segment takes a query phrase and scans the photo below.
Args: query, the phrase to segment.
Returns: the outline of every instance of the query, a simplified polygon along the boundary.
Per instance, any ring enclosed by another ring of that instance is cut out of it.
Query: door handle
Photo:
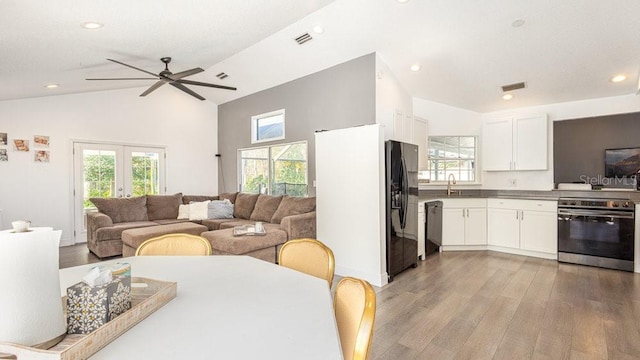
[[[127,194],[126,197],[129,198],[131,197],[131,194]]]

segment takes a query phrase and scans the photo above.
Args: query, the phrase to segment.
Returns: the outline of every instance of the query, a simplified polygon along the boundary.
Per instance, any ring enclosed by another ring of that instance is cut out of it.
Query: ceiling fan
[[[111,59],[106,59],[112,62],[140,71],[153,76],[153,78],[89,78],[85,80],[159,80],[140,95],[141,96],[146,96],[163,85],[168,84],[173,86],[200,100],[205,100],[205,98],[183,85],[185,84],[224,89],[227,90],[238,90],[234,87],[231,87],[195,81],[183,79],[185,77],[205,71],[201,68],[195,68],[177,73],[173,73],[168,69],[168,65],[171,61],[171,57],[164,57],[160,59],[165,65],[165,69],[158,74],[153,73],[119,61]]]

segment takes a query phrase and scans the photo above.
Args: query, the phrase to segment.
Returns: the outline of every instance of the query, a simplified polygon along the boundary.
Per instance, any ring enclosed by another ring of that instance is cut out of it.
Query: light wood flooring
[[[486,251],[478,252],[449,252],[431,255],[415,269],[410,269],[396,276],[394,282],[377,291],[377,310],[371,359],[400,360],[415,359],[640,359],[640,274],[560,263],[555,261]],[[100,260],[89,254],[85,244],[61,248],[61,268]]]

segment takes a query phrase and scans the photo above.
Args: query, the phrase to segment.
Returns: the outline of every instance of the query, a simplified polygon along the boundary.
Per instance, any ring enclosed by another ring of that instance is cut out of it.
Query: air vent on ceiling
[[[295,41],[300,45],[301,45],[313,39],[309,34],[310,33],[305,33],[295,38]]]
[[[508,84],[510,85],[505,85],[501,87],[503,92],[506,92],[521,89],[525,88],[525,83],[523,82],[518,82],[520,83]]]
[[[222,72],[218,74],[217,73],[216,77],[222,80],[223,79],[227,78],[229,76],[226,73]]]

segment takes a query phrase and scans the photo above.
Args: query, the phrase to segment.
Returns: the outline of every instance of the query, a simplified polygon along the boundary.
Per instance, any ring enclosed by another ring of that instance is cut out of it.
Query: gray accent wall
[[[623,182],[616,183],[613,179],[604,178],[605,171],[604,156],[605,149],[626,148],[640,147],[640,113],[625,114],[559,121],[553,122],[554,144],[554,183],[565,183],[583,181],[594,184],[598,183],[611,187],[627,187],[633,185],[633,180],[627,179]]]
[[[219,193],[237,191],[237,150],[247,148],[306,140],[308,145],[308,168],[309,196],[315,195],[313,184],[315,177],[315,131],[336,129],[375,123],[376,108],[375,83],[375,54],[372,53],[324,70],[260,92],[220,105],[218,109],[218,153],[220,154]],[[251,117],[280,109],[285,109],[285,139],[276,141],[257,144],[251,144]]]

